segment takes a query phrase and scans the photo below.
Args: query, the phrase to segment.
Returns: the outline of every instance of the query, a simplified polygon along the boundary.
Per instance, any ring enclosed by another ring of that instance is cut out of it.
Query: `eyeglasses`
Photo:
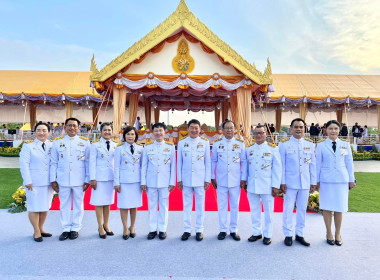
[[[73,124],[69,124],[65,126],[70,127],[75,128],[79,126],[74,124]]]

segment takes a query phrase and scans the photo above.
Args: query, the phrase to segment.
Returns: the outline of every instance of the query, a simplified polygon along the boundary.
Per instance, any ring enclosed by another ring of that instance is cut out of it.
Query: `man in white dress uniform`
[[[304,235],[305,219],[309,194],[316,189],[316,170],[315,145],[312,140],[308,138],[304,138],[304,132],[305,124],[304,120],[300,118],[296,118],[291,123],[290,129],[292,134],[291,138],[286,138],[282,140],[279,146],[282,163],[282,174],[281,189],[284,194],[283,227],[283,232],[285,236],[284,244],[291,247],[293,240],[293,213],[295,202],[297,207],[295,234],[295,240],[305,246],[310,246],[309,242],[305,240]]]
[[[50,166],[50,181],[54,191],[59,192],[60,204],[60,219],[63,231],[59,238],[62,241],[68,238],[75,239],[78,237],[78,232],[81,228],[84,211],[83,199],[85,190],[89,187],[89,161],[90,143],[87,138],[77,135],[80,127],[80,121],[75,118],[68,118],[65,122],[64,128],[67,135],[56,138],[53,144]],[[73,209],[71,217],[71,203],[73,200]]]
[[[149,219],[149,223],[150,231],[147,237],[150,240],[154,239],[159,231],[159,237],[162,241],[167,237],[166,233],[168,222],[169,193],[174,189],[176,178],[176,168],[175,147],[173,143],[164,141],[164,138],[166,126],[162,123],[157,123],[153,125],[153,132],[155,139],[154,143],[148,144],[144,147],[141,171],[141,186],[143,191],[147,193],[148,197]],[[159,211],[156,210],[159,203]]]
[[[209,187],[211,176],[210,146],[207,138],[199,137],[201,126],[198,120],[193,119],[189,121],[188,126],[189,136],[179,141],[177,157],[177,173],[178,187],[183,193],[183,202],[184,208],[183,212],[184,226],[184,232],[181,238],[183,241],[187,240],[191,235],[192,228],[191,223],[191,214],[193,202],[193,193],[195,194],[196,220],[196,225],[195,229],[196,233],[196,240],[199,241],[203,240],[203,224],[205,212],[205,192]]]
[[[227,223],[228,213],[228,197],[229,195],[230,207],[230,223],[229,228],[231,237],[238,242],[240,239],[237,228],[238,224],[238,211],[240,195],[240,188],[244,186],[247,182],[243,181],[246,176],[246,165],[245,146],[242,140],[234,138],[234,133],[236,132],[236,128],[233,122],[227,119],[222,125],[224,137],[220,140],[214,142],[212,150],[211,164],[211,180],[214,187],[217,191],[218,214],[219,218],[220,233],[218,235],[218,239],[222,240],[226,238],[228,227]]]
[[[280,187],[281,179],[281,161],[278,149],[275,144],[266,142],[267,132],[267,128],[263,125],[258,125],[254,130],[254,136],[255,142],[246,148],[247,164],[247,186],[246,190],[248,194],[248,198],[250,206],[253,234],[248,240],[250,242],[254,242],[262,238],[264,234],[263,244],[267,245],[271,244],[271,240],[273,232],[273,223],[274,197],[277,196]],[[262,233],[261,220],[261,203],[262,201],[265,217],[265,223]]]

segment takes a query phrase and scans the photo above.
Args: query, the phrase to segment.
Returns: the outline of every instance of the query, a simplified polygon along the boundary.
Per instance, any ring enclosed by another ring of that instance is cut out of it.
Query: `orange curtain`
[[[94,107],[93,106],[92,111],[93,127],[96,128],[97,128],[98,122],[98,118],[97,113],[99,109],[99,108]]]
[[[145,100],[144,104],[145,114],[146,123],[146,127],[148,128],[152,127],[150,126],[151,124],[151,102],[149,100]]]
[[[306,120],[307,108],[307,103],[305,103],[301,102],[303,103],[299,103],[299,117],[305,121]]]
[[[237,96],[235,95],[231,95],[230,99],[231,109],[232,121],[235,123],[238,135],[240,135],[240,122],[238,110],[238,105]]]
[[[228,118],[229,104],[227,101],[225,102],[223,102],[222,105],[222,122],[223,122]]]
[[[244,140],[247,141],[248,140],[250,136],[251,120],[251,106],[252,94],[250,89],[242,88],[238,88],[237,91],[237,104],[239,119],[242,125],[243,133]]]
[[[73,103],[69,101],[65,101],[66,113],[66,119],[72,117],[73,111]]]
[[[220,123],[220,112],[221,110],[217,108],[216,107],[214,112],[215,114],[215,129],[218,130]]]
[[[36,124],[36,107],[34,103],[32,102],[30,102],[29,110],[30,116],[30,124],[31,130],[33,130]]]
[[[378,123],[378,133],[380,136],[380,105],[377,105],[377,109]]]
[[[114,110],[113,123],[113,128],[114,138],[118,140],[119,140],[119,132],[121,131],[122,125],[124,118],[125,113],[126,95],[126,88],[118,89],[115,86],[113,89],[113,106]]]
[[[129,97],[129,125],[132,126],[134,125],[135,121],[136,121],[138,108],[139,94],[130,94]]]
[[[279,133],[281,129],[282,114],[282,110],[281,108],[277,108],[275,114],[275,119],[276,121],[275,126],[276,132],[278,132]]]
[[[338,109],[336,112],[337,121],[341,124],[342,124],[343,116],[343,111],[342,109]]]
[[[156,108],[154,108],[154,113],[155,123],[159,122],[160,111],[158,107]]]

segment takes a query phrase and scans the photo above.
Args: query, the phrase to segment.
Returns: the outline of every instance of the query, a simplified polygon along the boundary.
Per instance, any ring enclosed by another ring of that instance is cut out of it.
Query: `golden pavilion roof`
[[[268,58],[266,70],[263,73],[257,70],[254,64],[250,64],[226,43],[215,34],[189,10],[184,0],[180,0],[178,7],[169,17],[139,41],[135,43],[123,53],[99,71],[96,66],[94,56],[91,62],[91,81],[98,82],[103,82],[105,81],[139,58],[158,44],[181,29],[185,29],[195,36],[199,40],[217,54],[254,82],[260,85],[267,85],[272,83],[271,74],[272,74],[271,65]]]

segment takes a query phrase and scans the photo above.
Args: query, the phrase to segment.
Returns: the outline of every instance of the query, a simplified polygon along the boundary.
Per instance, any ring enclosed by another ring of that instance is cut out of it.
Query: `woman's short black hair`
[[[102,131],[105,126],[110,126],[113,131],[113,127],[111,123],[107,122],[103,123],[102,123],[100,127],[100,133]]]
[[[153,130],[156,128],[160,128],[161,126],[165,131],[167,129],[166,125],[163,123],[157,122],[159,123],[155,123],[152,127],[152,131]]]
[[[334,120],[331,120],[327,122],[325,128],[326,126],[326,130],[331,124],[336,124],[339,128],[340,129],[341,129],[341,125],[338,121]]]
[[[135,138],[134,142],[137,142],[138,138],[138,136],[137,129],[135,127],[131,126],[127,126],[123,131],[123,141],[126,142],[125,135],[131,131],[133,130],[135,133]]]
[[[37,127],[41,125],[43,125],[47,127],[49,133],[50,131],[50,126],[46,123],[40,122],[35,126],[34,131],[36,131]]]

